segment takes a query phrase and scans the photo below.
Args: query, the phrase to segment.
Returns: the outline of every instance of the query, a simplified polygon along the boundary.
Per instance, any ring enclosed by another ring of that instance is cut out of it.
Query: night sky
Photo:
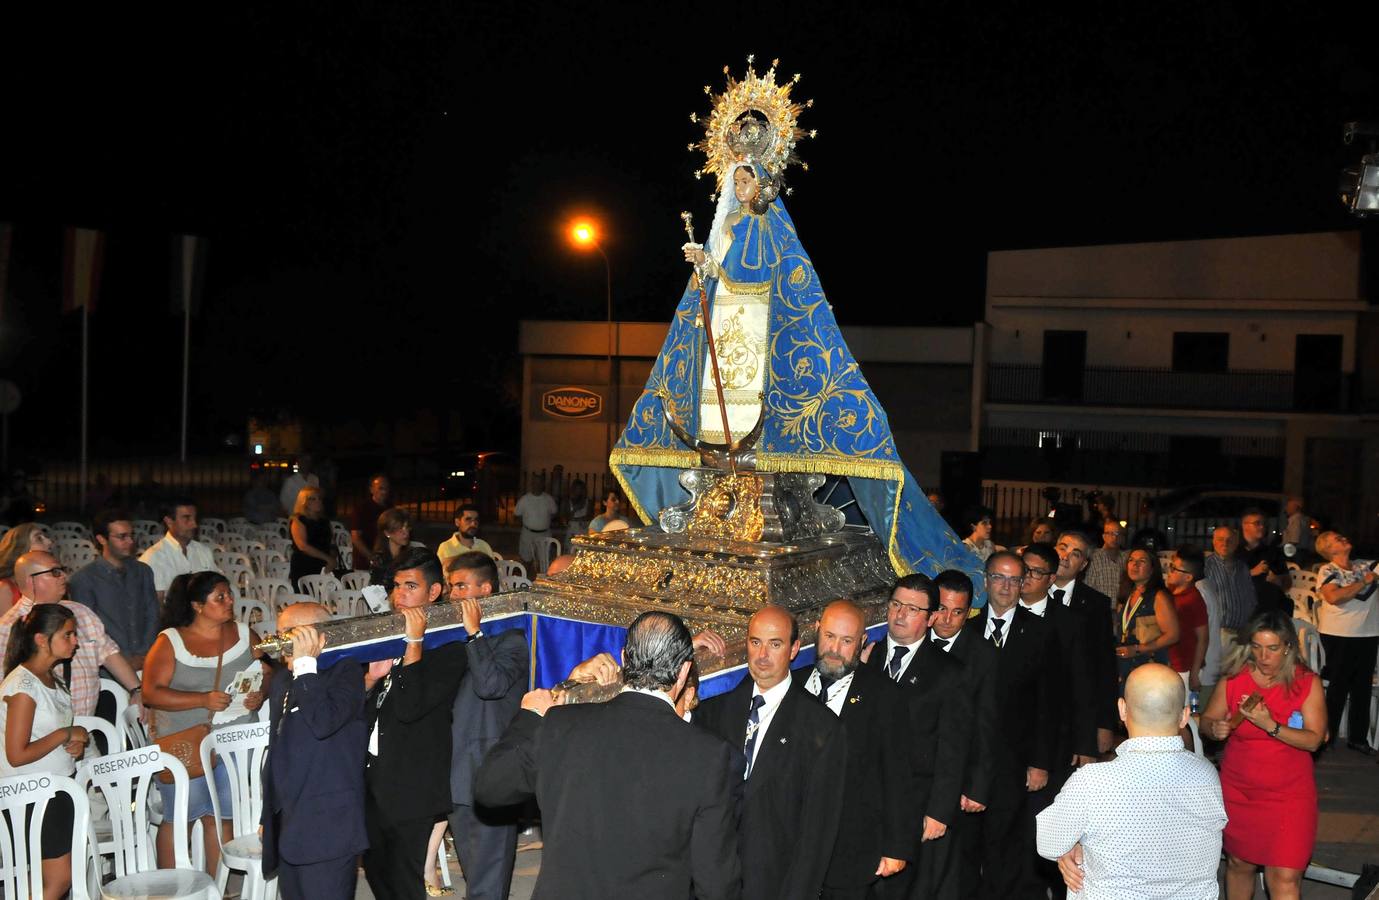
[[[0,375],[20,383],[26,402],[13,421],[31,454],[75,451],[80,317],[59,315],[62,226],[73,224],[107,231],[105,278],[92,326],[93,454],[176,452],[182,326],[169,307],[170,235],[186,230],[210,239],[204,309],[193,322],[193,448],[209,450],[253,413],[293,415],[321,422],[402,417],[447,395],[473,397],[467,437],[515,449],[516,410],[502,399],[516,372],[516,322],[521,318],[604,318],[602,261],[567,249],[560,231],[574,213],[591,212],[603,219],[618,318],[667,320],[685,284],[680,209],[694,211],[701,236],[711,217],[710,182],[691,177],[701,160],[685,147],[703,135],[688,114],[709,110],[702,86],[722,87],[724,64],[740,74],[747,54],[803,75],[797,95],[816,100],[800,124],[820,133],[799,147],[810,171],[792,170],[789,207],[842,324],[965,324],[981,317],[985,255],[990,249],[1358,228],[1336,201],[1337,172],[1362,152],[1341,142],[1343,121],[1379,118],[1379,82],[1370,35],[1315,5],[1276,19],[1241,3],[1116,3],[1064,18],[1033,4],[466,4],[366,2],[253,5],[166,17],[12,21],[4,33],[0,219],[16,225],[8,294],[0,320]]]

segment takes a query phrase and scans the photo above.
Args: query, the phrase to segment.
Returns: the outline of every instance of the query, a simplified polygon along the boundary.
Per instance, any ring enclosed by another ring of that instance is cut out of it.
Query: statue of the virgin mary
[[[775,65],[758,77],[748,58],[748,71],[741,82],[729,77],[726,92],[717,96],[700,146],[709,161],[696,175],[713,174],[718,186],[715,216],[704,244],[687,243],[683,251],[698,273],[681,298],[663,347],[609,462],[638,513],[648,521],[689,496],[677,479],[681,472],[699,464],[700,454],[682,440],[687,435],[706,445],[754,443],[755,469],[767,472],[804,472],[831,476],[815,499],[845,508],[851,520],[868,524],[881,540],[898,575],[958,568],[973,576],[981,596],[981,564],[938,515],[898,455],[885,413],[844,342],[817,276],[782,199],[782,176],[804,134],[796,125],[804,107],[789,96],[798,77],[777,85]],[[707,295],[722,392],[722,409],[708,357],[699,288]]]

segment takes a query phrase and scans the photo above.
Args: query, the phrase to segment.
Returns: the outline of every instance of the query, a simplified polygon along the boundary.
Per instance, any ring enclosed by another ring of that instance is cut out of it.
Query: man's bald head
[[[823,631],[826,627],[836,633],[853,635],[859,638],[865,630],[865,618],[861,608],[849,600],[837,600],[827,606],[821,616],[819,630]]]
[[[768,623],[775,626],[783,624],[789,630],[791,642],[798,641],[799,637],[798,624],[794,616],[782,607],[774,604],[767,604],[760,609],[749,619],[748,628],[750,633],[753,624],[759,622],[764,625]]]
[[[305,625],[315,625],[330,619],[330,614],[327,608],[318,602],[304,601],[291,604],[280,611],[277,620],[277,627],[279,632],[287,631],[293,628]]]
[[[556,575],[564,571],[575,560],[575,556],[571,554],[564,554],[552,559],[548,567],[546,574],[552,576]]]
[[[28,597],[38,603],[54,603],[59,601],[66,595],[66,584],[65,573],[55,572],[61,565],[57,558],[50,553],[43,551],[31,551],[20,556],[15,565],[14,580],[22,595]],[[36,573],[52,573],[35,577]]]
[[[1134,669],[1126,679],[1124,697],[1120,702],[1121,713],[1131,737],[1152,736],[1177,736],[1185,721],[1186,711],[1186,688],[1181,677],[1172,669],[1162,664],[1150,663]]]

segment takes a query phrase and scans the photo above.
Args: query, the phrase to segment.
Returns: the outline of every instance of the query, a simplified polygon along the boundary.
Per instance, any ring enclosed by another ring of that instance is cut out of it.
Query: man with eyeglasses
[[[1095,762],[1098,752],[1095,672],[1088,649],[1088,626],[1082,613],[1051,595],[1050,588],[1062,561],[1056,549],[1044,542],[1026,546],[1023,555],[1026,571],[1021,590],[1020,605],[1047,623],[1056,650],[1054,664],[1056,733],[1055,750],[1047,788],[1030,797],[1029,816],[1035,816],[1049,804],[1075,768]],[[1056,867],[1041,860],[1035,866],[1035,878],[1056,897],[1066,896],[1066,888]]]
[[[1182,546],[1175,551],[1164,574],[1164,584],[1172,594],[1180,625],[1180,640],[1169,648],[1170,666],[1182,676],[1189,694],[1203,691],[1202,678],[1206,675],[1208,683],[1214,686],[1217,673],[1205,674],[1203,670],[1208,648],[1209,631],[1207,606],[1195,583],[1203,577],[1204,560],[1201,552],[1192,546]]]
[[[1125,529],[1118,520],[1108,519],[1102,525],[1102,545],[1091,552],[1085,579],[1086,584],[1108,597],[1114,597],[1118,592],[1127,554],[1124,547]]]
[[[930,577],[917,573],[901,577],[893,589],[888,609],[887,638],[865,649],[863,664],[881,672],[900,686],[910,732],[907,744],[907,762],[916,808],[911,816],[914,845],[910,859],[917,862],[879,884],[875,893],[884,900],[914,896],[953,897],[950,871],[955,865],[954,841],[943,839],[958,814],[964,771],[964,757],[972,726],[973,710],[959,659],[942,652],[927,637],[932,614],[938,605],[938,593]]]
[[[1049,597],[1082,614],[1087,630],[1086,646],[1093,679],[1092,698],[1095,708],[1098,753],[1107,753],[1112,749],[1114,733],[1119,724],[1117,701],[1119,697],[1115,642],[1111,598],[1080,579],[1090,563],[1091,553],[1090,540],[1081,532],[1070,530],[1060,535],[1055,547],[1060,562],[1050,585]]]
[[[58,603],[68,608],[75,616],[79,641],[72,663],[70,691],[74,716],[89,716],[94,714],[99,695],[100,670],[103,665],[124,688],[132,693],[138,689],[139,681],[134,670],[120,652],[120,648],[107,634],[98,616],[84,605],[67,599],[67,572],[53,555],[40,551],[33,551],[20,557],[15,565],[14,578],[22,596],[0,619],[0,645],[7,648],[12,628],[37,605]]]
[[[968,624],[969,635],[992,647],[997,661],[993,681],[996,710],[994,735],[986,748],[992,774],[984,812],[967,818],[960,830],[965,896],[1015,898],[1028,890],[1035,854],[1033,814],[1028,811],[1030,797],[1046,790],[1050,771],[1054,768],[1057,732],[1055,651],[1047,623],[1019,603],[1026,567],[1018,554],[999,550],[986,561],[987,604]]]

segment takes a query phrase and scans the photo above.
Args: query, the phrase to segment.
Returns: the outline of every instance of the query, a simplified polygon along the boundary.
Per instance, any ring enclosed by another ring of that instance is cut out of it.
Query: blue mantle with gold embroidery
[[[844,341],[811,262],[780,199],[775,200],[763,215],[745,215],[733,226],[734,240],[722,264],[724,277],[735,283],[769,283],[768,362],[763,387],[763,430],[756,447],[757,468],[763,471],[820,473],[846,478],[863,518],[886,545],[895,572],[933,574],[951,567],[967,572],[977,587],[976,605],[984,602],[982,564],[940,517],[899,458],[885,413]],[[698,464],[697,454],[680,444],[663,418],[663,407],[691,434],[699,434],[699,395],[707,356],[697,293],[691,281],[679,303],[661,352],[609,461],[641,518],[654,522],[660,510],[688,499],[677,480],[680,471]],[[711,302],[718,280],[710,279],[706,286]]]

